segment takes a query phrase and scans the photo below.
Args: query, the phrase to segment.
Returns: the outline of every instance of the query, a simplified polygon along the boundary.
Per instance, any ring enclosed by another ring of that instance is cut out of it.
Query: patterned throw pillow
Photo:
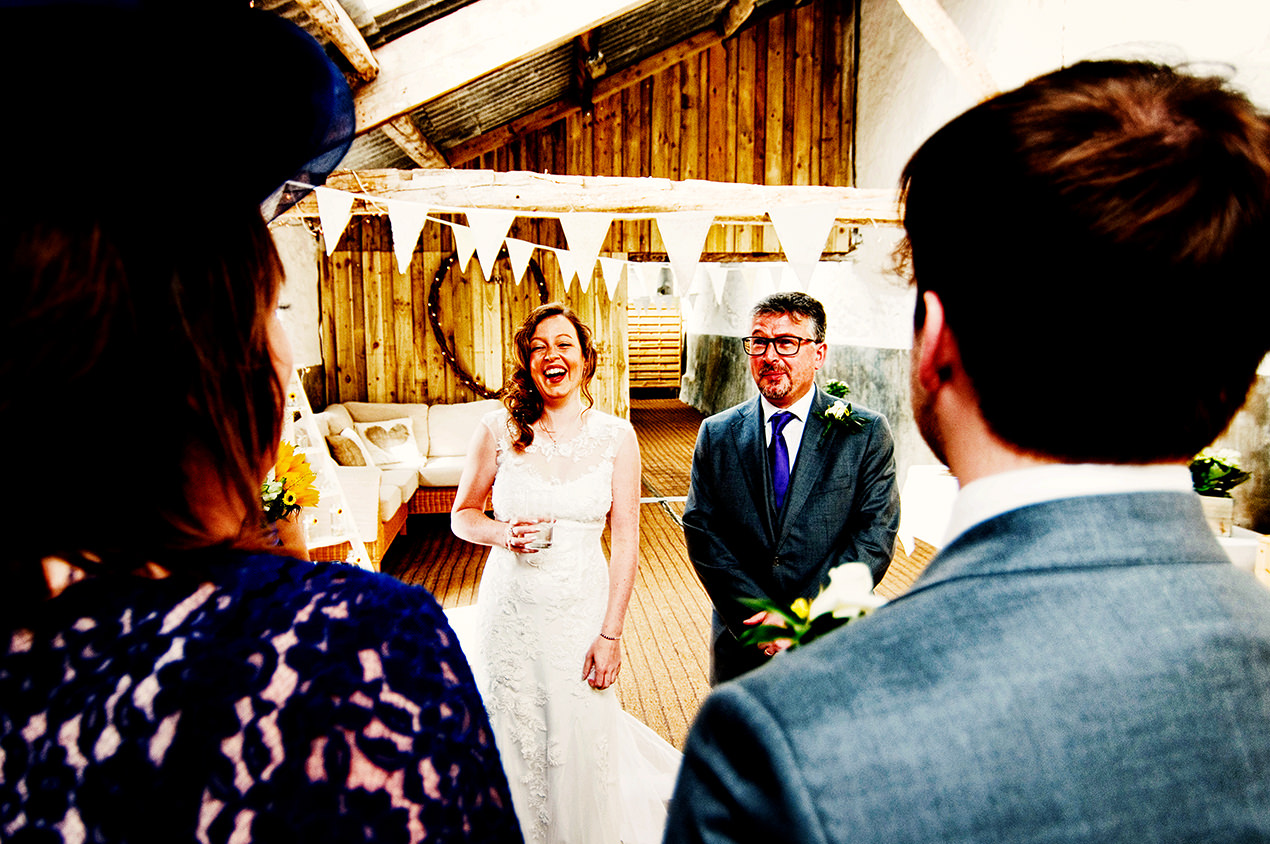
[[[422,460],[414,435],[412,421],[408,416],[396,419],[371,422],[355,422],[356,430],[369,452],[374,464],[378,466],[391,466],[408,463],[416,465]]]
[[[346,427],[337,434],[329,435],[326,439],[332,455],[337,464],[343,466],[363,466],[374,465],[374,461],[355,429]]]

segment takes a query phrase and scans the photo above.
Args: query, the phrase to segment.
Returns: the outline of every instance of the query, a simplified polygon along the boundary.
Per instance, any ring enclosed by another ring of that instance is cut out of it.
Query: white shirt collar
[[[764,425],[768,424],[772,415],[781,410],[792,413],[799,421],[805,423],[809,416],[812,403],[815,398],[817,388],[814,383],[806,394],[789,407],[785,408],[778,408],[760,394],[760,398],[763,411]]]
[[[953,503],[945,544],[976,524],[1015,509],[1052,500],[1079,496],[1139,492],[1186,492],[1193,489],[1190,473],[1184,465],[1168,464],[1142,466],[1114,464],[1055,464],[996,474],[969,483],[959,491]]]

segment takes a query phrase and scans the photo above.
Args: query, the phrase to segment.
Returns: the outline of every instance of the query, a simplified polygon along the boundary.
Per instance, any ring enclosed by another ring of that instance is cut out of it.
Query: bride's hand
[[[583,678],[594,688],[598,690],[606,689],[616,682],[621,664],[621,653],[620,642],[598,635],[590,648],[584,661]]]

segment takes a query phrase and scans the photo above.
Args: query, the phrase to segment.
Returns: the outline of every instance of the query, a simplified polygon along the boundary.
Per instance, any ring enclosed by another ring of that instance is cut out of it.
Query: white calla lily
[[[809,619],[813,619],[830,612],[835,618],[851,618],[864,615],[886,603],[886,599],[874,594],[872,573],[866,564],[859,562],[841,564],[829,572],[830,582],[811,603]]]

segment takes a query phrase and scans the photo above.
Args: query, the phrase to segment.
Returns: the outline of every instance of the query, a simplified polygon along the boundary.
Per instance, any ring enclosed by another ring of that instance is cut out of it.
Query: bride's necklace
[[[557,438],[557,433],[564,435],[563,425],[560,431],[547,426],[545,413],[539,420],[538,424],[541,430],[546,434],[553,444],[558,447],[561,444]],[[569,428],[574,434],[580,427],[582,414],[583,410],[579,410],[577,414],[571,422]]]

